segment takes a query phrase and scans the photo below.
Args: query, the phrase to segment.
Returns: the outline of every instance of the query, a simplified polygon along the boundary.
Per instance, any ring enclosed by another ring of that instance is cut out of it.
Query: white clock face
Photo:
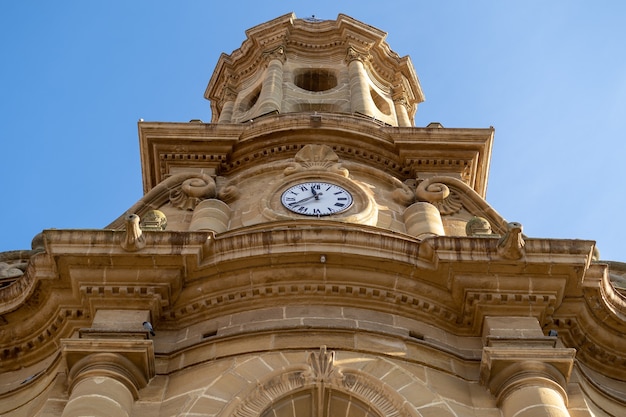
[[[353,201],[352,196],[346,189],[337,185],[323,182],[304,182],[293,186],[284,191],[281,197],[282,204],[289,210],[299,214],[313,216],[325,216],[345,211],[351,206]]]

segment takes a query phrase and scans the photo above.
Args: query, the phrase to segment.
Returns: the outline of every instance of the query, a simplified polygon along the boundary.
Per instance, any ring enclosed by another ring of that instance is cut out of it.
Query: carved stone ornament
[[[183,182],[180,187],[175,189],[170,192],[170,203],[174,206],[182,210],[194,210],[197,204],[201,201],[208,198],[214,198],[216,194],[216,184],[214,179],[210,176],[206,174],[197,174],[197,176],[188,179]]]
[[[309,170],[326,171],[341,175],[347,178],[349,175],[349,171],[341,167],[337,154],[327,145],[306,145],[295,155],[294,162],[283,171],[284,175],[289,175]]]
[[[522,226],[520,223],[512,222],[507,224],[508,230],[505,235],[501,237],[498,243],[498,251],[499,255],[507,259],[514,260],[519,260],[524,256],[525,250],[525,242],[522,233]]]
[[[466,236],[483,236],[492,234],[492,229],[490,224],[488,220],[482,217],[473,216],[467,223],[466,226]]]
[[[346,60],[348,63],[355,60],[360,60],[358,61],[364,62],[368,60],[369,58],[369,54],[358,51],[357,49],[351,46],[347,48]]]
[[[272,50],[267,51],[263,53],[263,56],[268,62],[272,60],[277,59],[284,63],[286,59],[285,52],[285,48],[282,44],[276,48]]]
[[[146,243],[145,238],[141,229],[139,225],[140,221],[140,217],[134,214],[130,214],[126,216],[125,223],[125,234],[121,242],[121,247],[125,250],[130,252],[137,251],[145,247]]]
[[[262,414],[273,404],[282,397],[292,392],[310,389],[323,398],[318,398],[319,403],[324,403],[323,396],[328,395],[329,389],[348,392],[367,403],[380,415],[386,417],[417,417],[416,413],[409,408],[404,406],[400,397],[386,390],[381,382],[357,371],[347,371],[343,372],[334,365],[335,352],[326,350],[326,346],[322,346],[319,351],[309,353],[307,360],[308,367],[284,372],[258,384],[255,390],[246,397],[236,408],[234,412],[222,414],[238,417],[257,417]]]
[[[456,213],[462,209],[463,205],[460,198],[456,193],[451,191],[447,185],[439,182],[435,182],[430,179],[426,179],[419,184],[415,192],[416,198],[420,201],[428,202],[436,206],[442,215],[448,215]]]
[[[158,210],[150,210],[142,217],[140,223],[141,230],[161,231],[166,229],[167,223],[167,218],[164,213]]]
[[[343,377],[342,373],[334,367],[335,352],[333,351],[328,352],[326,346],[322,346],[318,352],[312,352],[309,354],[307,362],[310,367],[311,371],[303,375],[311,382],[319,383],[330,382],[334,377],[338,382]]]
[[[5,279],[16,278],[24,274],[24,271],[27,265],[27,262],[22,262],[15,264],[11,264],[4,262],[0,262],[0,280]]]
[[[398,203],[405,205],[409,205],[414,202],[415,198],[414,190],[410,185],[405,182],[404,183],[394,178],[393,182],[396,187],[392,193],[392,200]]]

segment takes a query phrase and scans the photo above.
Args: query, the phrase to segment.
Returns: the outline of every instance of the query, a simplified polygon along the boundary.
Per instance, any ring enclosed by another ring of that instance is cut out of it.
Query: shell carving
[[[337,155],[328,145],[305,145],[294,157],[295,162],[284,170],[284,175],[288,175],[306,170],[318,170],[334,172],[348,178],[349,173],[347,169],[342,168]]]

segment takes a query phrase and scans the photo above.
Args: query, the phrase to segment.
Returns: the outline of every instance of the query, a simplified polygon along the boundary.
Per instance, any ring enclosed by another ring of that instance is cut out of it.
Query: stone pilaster
[[[572,370],[575,353],[575,349],[561,348],[557,347],[558,341],[556,337],[544,336],[537,320],[532,317],[486,317],[484,324],[484,346],[481,367],[481,380],[496,397],[504,417],[568,417],[566,385]]]

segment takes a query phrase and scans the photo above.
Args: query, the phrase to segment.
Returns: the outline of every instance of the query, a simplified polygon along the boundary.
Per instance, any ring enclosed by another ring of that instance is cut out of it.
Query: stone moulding
[[[379,228],[359,225],[344,225],[339,230],[334,221],[301,221],[296,229],[289,221],[250,226],[216,236],[209,232],[144,232],[146,246],[138,253],[125,252],[118,244],[124,232],[108,230],[77,231],[50,230],[44,232],[46,252],[34,256],[34,262],[16,282],[0,290],[2,314],[9,323],[29,309],[24,325],[14,331],[10,341],[3,335],[3,367],[25,366],[35,359],[34,352],[46,355],[60,338],[69,336],[74,328],[83,327],[95,308],[113,308],[120,296],[151,311],[156,320],[167,327],[171,319],[185,325],[241,310],[244,298],[257,307],[275,302],[276,297],[299,304],[313,297],[330,304],[348,301],[355,306],[365,305],[378,310],[400,312],[434,323],[455,334],[469,336],[479,331],[480,316],[501,314],[500,309],[514,307],[524,314],[533,311],[546,330],[554,328],[562,332],[567,345],[581,349],[581,357],[595,368],[626,360],[622,349],[615,342],[616,334],[624,334],[626,301],[611,285],[604,264],[591,263],[594,242],[574,240],[526,239],[524,260],[512,261],[498,256],[498,238],[439,236],[420,241],[403,234],[384,232]],[[49,322],[50,314],[31,314],[33,310],[55,312],[54,300],[46,296],[49,286],[53,282],[56,293],[68,311]],[[256,274],[244,274],[249,262],[256,265]],[[461,261],[466,265],[463,271],[451,267]],[[44,292],[30,299],[35,288]],[[326,281],[320,285],[319,276],[326,276]],[[129,273],[135,281],[129,286]],[[18,295],[14,288],[25,290]]]
[[[349,115],[322,113],[317,115],[315,126],[312,126],[312,113],[294,114],[268,116],[252,123],[234,125],[228,124],[209,125],[200,123],[139,123],[140,148],[142,157],[144,192],[148,192],[170,176],[183,170],[207,173],[211,175],[235,175],[242,170],[253,168],[261,161],[267,165],[287,161],[305,146],[312,144],[311,135],[315,137],[313,143],[330,146],[343,162],[348,161],[357,162],[369,166],[374,164],[384,172],[403,180],[436,175],[462,178],[465,183],[480,196],[485,196],[493,129],[449,129],[380,127],[370,121]]]
[[[208,175],[201,172],[187,172],[172,175],[165,179],[146,194],[126,212],[137,215],[141,218],[150,210],[157,210],[169,201],[178,207],[187,209],[196,205],[201,198],[211,198],[215,196],[215,182],[213,178]],[[106,227],[106,229],[123,229],[128,214],[125,214],[119,217]]]
[[[341,367],[337,367],[334,363],[334,351],[328,352],[323,345],[318,352],[310,352],[306,364],[288,369],[267,377],[249,392],[241,396],[239,400],[224,409],[220,416],[251,417],[257,417],[276,401],[292,392],[306,390],[312,390],[318,396],[324,395],[325,390],[336,390],[350,394],[370,405],[375,410],[377,414],[386,417],[417,417],[418,413],[407,404],[397,393],[386,387],[384,383],[362,372]]]
[[[134,399],[138,399],[138,390],[146,386],[148,382],[155,374],[154,350],[152,340],[118,340],[112,339],[106,340],[100,339],[96,340],[84,339],[62,339],[62,351],[68,371],[68,382],[71,390],[74,385],[82,379],[100,376],[109,376],[123,383],[133,395]]]

